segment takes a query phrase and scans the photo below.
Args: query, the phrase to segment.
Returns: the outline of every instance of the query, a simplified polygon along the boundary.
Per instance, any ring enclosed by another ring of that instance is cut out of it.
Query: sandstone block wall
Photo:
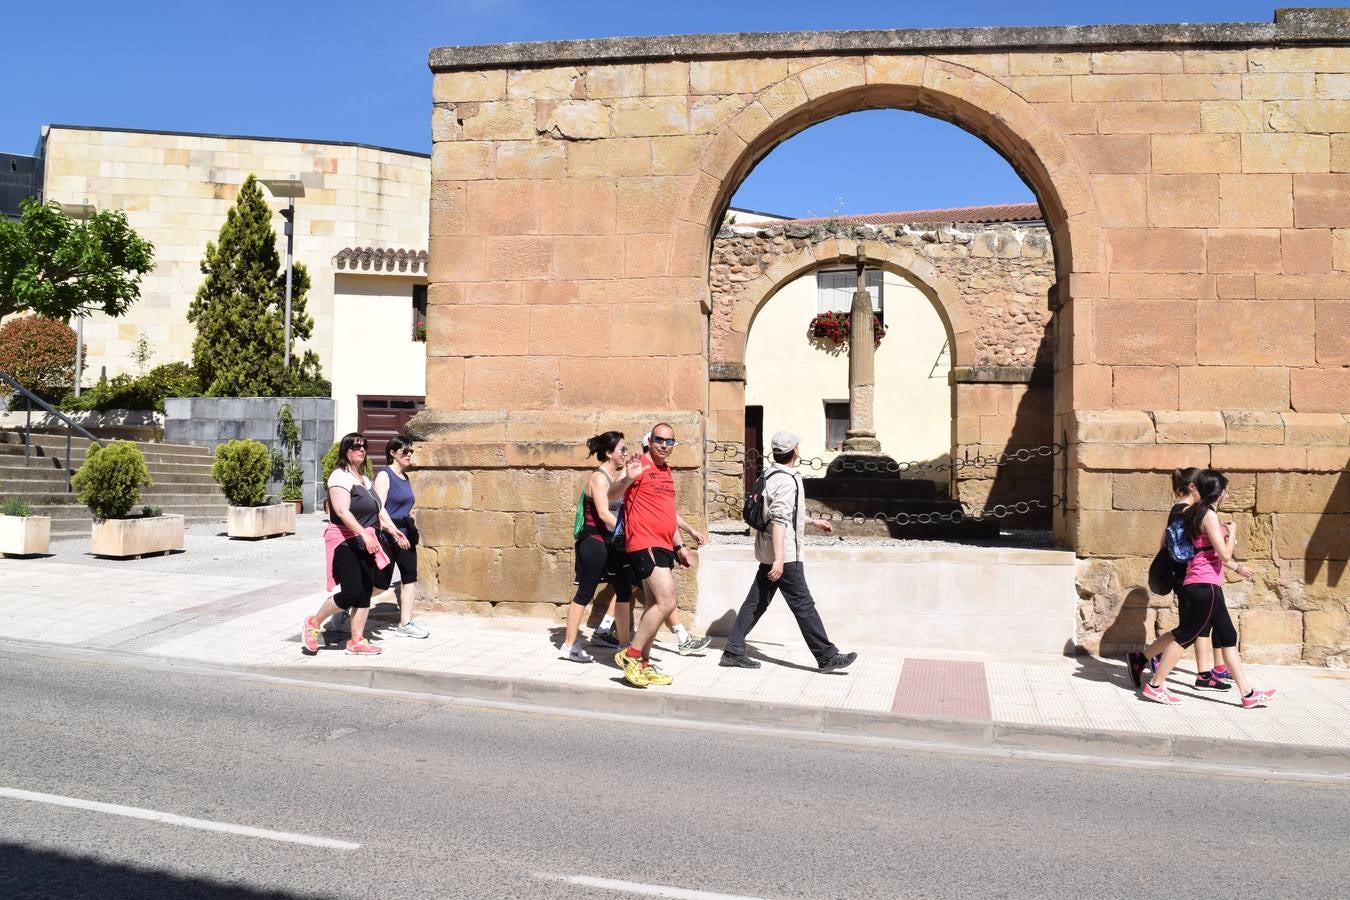
[[[1109,508],[1083,507],[1087,479],[1210,463],[1240,473],[1264,473],[1344,473],[1347,447],[1320,443],[1323,424],[1290,416],[1350,413],[1350,345],[1345,337],[1350,305],[1350,9],[1280,10],[1275,23],[702,36],[433,50],[432,303],[428,400],[441,410],[542,411],[567,423],[639,409],[672,409],[696,422],[737,410],[725,387],[709,393],[709,262],[715,231],[732,192],[757,161],[781,141],[822,119],[869,107],[909,108],[954,122],[989,142],[1017,168],[1040,199],[1053,244],[1054,434],[1071,434],[1069,452],[1056,458],[1055,483],[1069,483],[1069,505],[1055,514],[1056,537],[1088,561],[1133,558],[1108,555],[1093,531],[1129,533],[1135,510]],[[1336,511],[1302,512],[1285,505],[1268,511],[1284,589],[1248,628],[1281,623],[1272,646],[1292,647],[1294,612],[1304,618],[1303,655],[1315,661],[1320,640],[1341,621],[1334,606],[1301,609],[1314,594],[1335,601],[1347,591],[1334,555],[1345,528]],[[1080,430],[1076,412],[1148,413],[1150,432]],[[1131,591],[1118,578],[1092,594],[1093,615],[1120,611]],[[1215,420],[1157,419],[1158,413],[1219,413],[1227,442],[1218,442]],[[545,548],[522,554],[522,565],[548,566]],[[433,479],[474,467],[450,457]],[[1083,623],[1084,643],[1105,631],[1095,619]],[[1251,443],[1233,442],[1231,435],[1269,435]],[[493,458],[506,460],[509,444],[498,441]],[[1229,412],[1255,416],[1230,427]]]
[[[208,241],[215,241],[242,182],[251,172],[260,179],[297,177],[306,184],[306,197],[297,200],[295,258],[308,266],[312,280],[307,307],[316,324],[309,347],[318,353],[327,376],[339,362],[333,355],[335,253],[348,246],[368,245],[419,250],[426,246],[430,165],[426,155],[351,145],[256,138],[52,126],[44,140],[44,188],[46,199],[125,211],[130,226],[155,245],[155,268],[142,280],[140,300],[120,319],[96,315],[85,320],[86,380],[93,382],[105,366],[109,376],[134,369],[132,351],[143,333],[156,351],[151,365],[190,359],[195,330],[186,320],[186,311],[202,280],[200,264]],[[273,220],[284,261],[285,244],[279,214]]]

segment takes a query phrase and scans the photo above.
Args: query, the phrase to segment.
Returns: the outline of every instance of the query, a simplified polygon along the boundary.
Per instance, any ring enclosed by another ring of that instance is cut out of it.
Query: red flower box
[[[813,339],[832,342],[840,346],[848,345],[851,334],[851,313],[843,312],[828,312],[819,314],[812,319],[808,327],[808,335]],[[873,326],[874,346],[878,346],[887,330],[886,326],[878,316],[873,315]]]

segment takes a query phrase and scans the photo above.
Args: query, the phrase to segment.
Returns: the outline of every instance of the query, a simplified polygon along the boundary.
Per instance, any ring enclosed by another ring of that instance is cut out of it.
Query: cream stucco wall
[[[391,275],[357,275],[339,274],[336,279],[333,338],[333,395],[335,402],[334,435],[340,435],[357,430],[358,413],[357,394],[420,395],[425,394],[426,343],[412,340],[413,312],[411,297],[413,286],[425,280]]]
[[[85,384],[93,382],[105,366],[109,376],[134,368],[129,354],[143,333],[155,348],[151,365],[190,358],[195,329],[186,321],[187,308],[202,279],[199,266],[207,242],[215,240],[242,181],[250,172],[261,178],[299,177],[306,185],[306,196],[297,202],[295,254],[311,271],[308,310],[315,320],[314,335],[307,345],[318,353],[340,403],[337,386],[360,383],[368,394],[363,377],[374,377],[374,370],[346,371],[344,356],[336,352],[334,309],[335,275],[333,255],[349,245],[426,250],[431,163],[425,155],[348,145],[235,137],[79,129],[53,125],[46,134],[45,199],[125,210],[131,227],[155,245],[156,268],[142,281],[141,298],[124,317],[114,320],[98,314],[85,321],[86,361]],[[401,393],[420,393],[425,373],[419,368],[414,391],[412,378],[389,389]],[[284,259],[283,218],[278,214],[272,219]]]
[[[823,451],[826,437],[823,402],[848,400],[848,353],[833,355],[812,345],[807,339],[807,326],[817,311],[817,273],[812,271],[784,286],[760,309],[749,330],[746,352],[746,405],[763,405],[765,438],[778,429],[794,430],[802,437],[802,456],[832,458],[837,454]],[[885,453],[899,460],[927,460],[946,456],[951,448],[951,402],[948,382],[949,356],[942,351],[947,337],[942,321],[925,295],[899,275],[884,273],[885,320],[889,330],[876,351],[876,431]]]

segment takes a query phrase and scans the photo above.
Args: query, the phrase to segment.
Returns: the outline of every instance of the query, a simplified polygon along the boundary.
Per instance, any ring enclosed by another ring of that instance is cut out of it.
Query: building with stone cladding
[[[40,149],[45,199],[125,211],[131,227],[155,245],[155,268],[142,280],[140,300],[121,318],[93,315],[85,321],[85,383],[133,369],[132,351],[143,334],[155,350],[151,365],[191,359],[195,328],[186,320],[187,308],[203,278],[199,266],[209,240],[214,242],[243,181],[251,172],[260,179],[298,177],[306,186],[306,196],[297,201],[294,257],[308,267],[312,278],[306,306],[316,325],[308,347],[316,351],[334,390],[337,434],[356,428],[362,419],[359,398],[388,405],[391,396],[419,404],[424,393],[425,345],[417,326],[415,305],[425,303],[427,210],[430,175],[427,155],[347,143],[53,125],[44,129]],[[273,221],[284,261],[285,242],[279,213]],[[382,350],[378,362],[370,361],[373,346]],[[274,210],[285,204],[270,198]]]
[[[1053,520],[1058,542],[1080,555],[1078,645],[1112,652],[1166,625],[1171,601],[1147,596],[1142,573],[1157,544],[1168,469],[1210,464],[1231,474],[1244,556],[1260,571],[1255,583],[1230,589],[1249,659],[1349,662],[1345,569],[1350,553],[1350,423],[1350,9],[1291,9],[1267,23],[1019,28],[662,37],[434,49],[427,411],[414,422],[423,439],[419,496],[429,499],[425,551],[440,594],[476,610],[558,602],[570,594],[570,565],[561,562],[585,437],[604,426],[640,433],[658,418],[671,419],[682,442],[674,457],[683,511],[697,523],[705,516],[703,439],[739,439],[744,427],[744,383],[735,376],[736,353],[715,360],[709,344],[710,249],[730,196],[755,163],[784,139],[825,118],[865,108],[906,108],[948,120],[983,138],[1009,160],[1035,192],[1054,248],[1055,282],[1049,292],[1053,431],[1067,439],[1053,477],[1066,486]],[[957,341],[951,365],[968,366],[972,356]],[[956,418],[971,417],[958,392]]]

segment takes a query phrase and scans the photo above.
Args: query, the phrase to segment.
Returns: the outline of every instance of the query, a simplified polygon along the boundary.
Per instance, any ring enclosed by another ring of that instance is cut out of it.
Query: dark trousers
[[[838,653],[838,648],[829,641],[805,579],[803,563],[799,562],[784,563],[782,575],[776,583],[767,578],[771,565],[760,563],[755,579],[739,612],[723,652],[734,655],[745,655],[745,639],[766,610],[780,587],[808,647],[819,664],[823,664]]]

